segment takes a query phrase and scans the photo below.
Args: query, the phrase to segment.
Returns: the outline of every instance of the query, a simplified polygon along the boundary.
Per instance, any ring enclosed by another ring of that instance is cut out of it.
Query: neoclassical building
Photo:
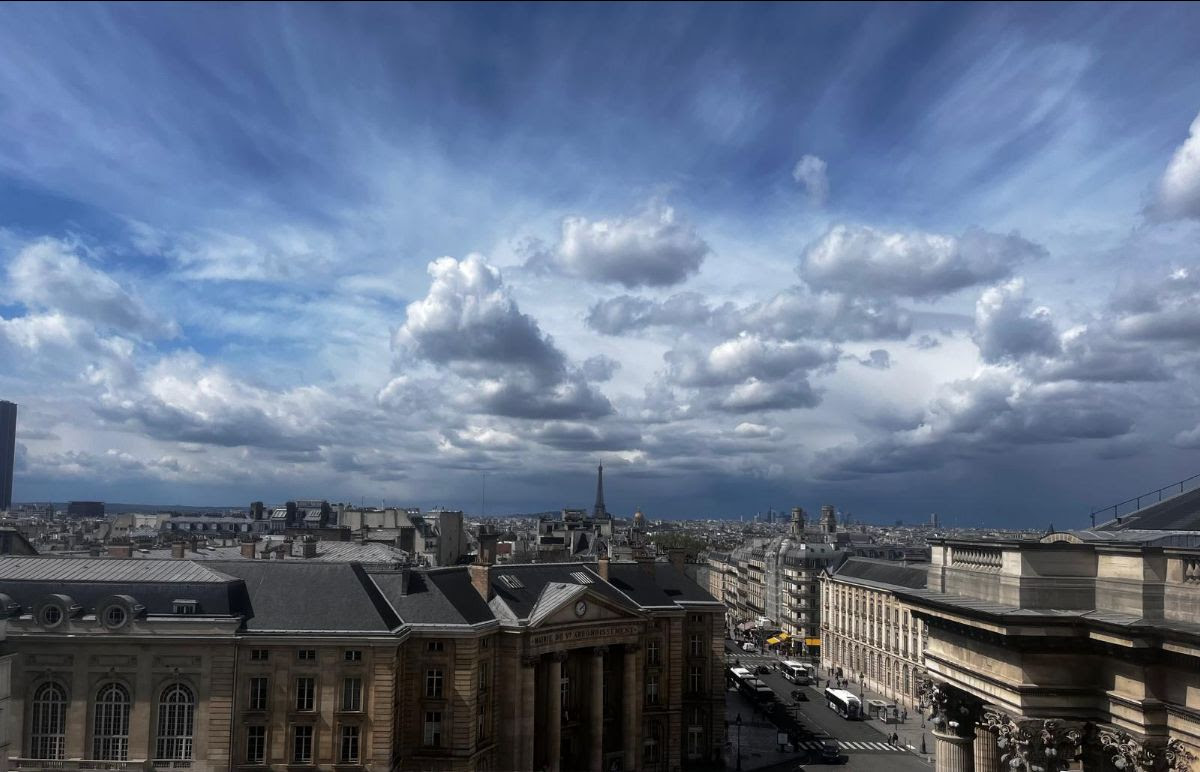
[[[894,591],[916,622],[927,626],[925,703],[931,711],[938,772],[997,772],[1000,768],[1052,772],[1070,767],[1101,772],[1154,772],[1197,769],[1200,752],[1200,531],[1103,529],[1050,534],[1039,540],[1001,541],[936,540],[927,587]]]
[[[12,670],[12,705],[0,715],[9,739],[9,765],[16,769],[339,770],[638,770],[670,772],[719,766],[723,744],[722,606],[669,563],[651,561],[494,566],[494,537],[484,535],[476,565],[432,570],[307,560],[202,561],[26,557],[0,558],[0,613],[5,617]]]
[[[847,676],[863,680],[867,688],[880,693],[907,709],[917,709],[920,699],[918,688],[924,676],[924,653],[927,637],[925,624],[914,617],[910,607],[899,594],[905,590],[925,588],[927,578],[926,566],[911,566],[868,558],[850,557],[831,574],[826,574],[821,581],[823,654],[822,662],[827,670],[833,671],[840,667]]]

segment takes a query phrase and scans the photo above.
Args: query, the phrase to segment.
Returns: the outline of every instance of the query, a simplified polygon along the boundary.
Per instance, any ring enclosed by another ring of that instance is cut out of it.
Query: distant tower
[[[635,511],[633,518],[633,527],[640,530],[645,528],[645,517],[639,506]]]
[[[592,517],[598,519],[608,518],[608,516],[605,505],[603,490],[603,467],[601,463],[598,467],[598,472],[596,496]]]
[[[0,401],[0,511],[9,510],[12,504],[12,490],[15,461],[15,444],[17,405],[6,401]]]
[[[800,507],[794,507],[791,512],[791,535],[797,537],[803,537],[805,528],[805,511]]]
[[[822,505],[821,510],[820,523],[820,527],[822,534],[829,535],[835,534],[837,530],[837,525],[834,506],[830,505]]]
[[[938,517],[937,513],[932,513],[930,517],[930,522],[931,526],[935,529],[939,527]]]

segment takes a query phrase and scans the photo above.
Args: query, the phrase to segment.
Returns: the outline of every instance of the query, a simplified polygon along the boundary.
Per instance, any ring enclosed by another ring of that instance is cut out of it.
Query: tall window
[[[259,764],[265,763],[266,757],[266,726],[248,726],[246,729],[246,763]]]
[[[426,697],[431,698],[441,698],[443,695],[443,671],[439,669],[426,670]]]
[[[313,758],[313,734],[314,728],[310,725],[298,725],[293,727],[293,748],[292,761],[298,763],[311,763]]]
[[[355,677],[343,679],[342,706],[342,711],[360,711],[362,708],[362,679]]]
[[[486,737],[487,731],[487,714],[486,703],[480,700],[477,710],[477,740],[481,741]]]
[[[128,691],[120,684],[110,683],[103,686],[96,695],[93,734],[93,759],[127,761],[130,706],[130,697]]]
[[[569,710],[571,699],[571,682],[569,676],[563,675],[560,679],[560,703],[561,709],[565,712]]]
[[[478,692],[482,694],[487,692],[490,681],[489,675],[490,675],[488,662],[481,662],[478,674]]]
[[[248,705],[249,709],[259,711],[266,710],[268,706],[269,686],[269,680],[265,677],[254,677],[249,680],[249,694]]]
[[[652,665],[659,665],[659,645],[657,639],[653,639],[647,642],[647,664]]]
[[[65,690],[58,683],[45,683],[35,692],[32,704],[32,715],[30,745],[30,757],[36,759],[55,760],[65,758],[65,715],[67,702]]]
[[[691,656],[699,656],[703,654],[702,641],[702,637],[697,634],[690,635],[690,652]]]
[[[167,687],[161,694],[158,709],[158,734],[155,759],[192,759],[193,732],[195,703],[194,696],[190,689],[181,684],[174,684]]]
[[[340,727],[340,734],[339,743],[340,747],[339,760],[344,763],[357,763],[360,759],[360,729],[358,726],[344,725]]]
[[[441,711],[426,711],[424,725],[424,745],[432,747],[441,747],[442,724]]]
[[[703,728],[699,726],[692,726],[688,728],[687,751],[688,758],[695,759],[703,755],[704,750],[703,733]]]
[[[659,762],[660,751],[656,728],[651,728],[650,733],[644,738],[643,762],[653,764]]]
[[[311,711],[314,709],[315,697],[315,688],[314,679],[310,677],[302,677],[296,679],[296,711]]]
[[[646,676],[646,702],[651,705],[658,705],[658,676],[654,674]]]
[[[689,667],[689,692],[694,693],[698,693],[702,691],[703,683],[703,667],[698,665],[694,665]]]

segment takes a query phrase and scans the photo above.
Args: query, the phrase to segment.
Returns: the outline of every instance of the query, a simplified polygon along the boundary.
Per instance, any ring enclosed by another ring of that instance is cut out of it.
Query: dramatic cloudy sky
[[[16,498],[229,504],[307,496],[478,509],[485,472],[491,512],[590,505],[595,463],[605,462],[610,509],[662,515],[735,514],[829,501],[866,519],[925,518],[932,511],[957,522],[1080,526],[1091,508],[1200,471],[1200,11],[1190,6],[702,6],[6,6],[0,9],[0,396],[21,403]]]

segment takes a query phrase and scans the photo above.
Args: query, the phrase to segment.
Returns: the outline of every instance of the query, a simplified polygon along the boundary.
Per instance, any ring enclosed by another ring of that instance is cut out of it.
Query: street
[[[920,753],[919,717],[912,717],[901,729],[875,720],[847,721],[828,708],[823,698],[823,686],[796,687],[773,668],[769,673],[756,675],[772,689],[784,704],[792,704],[791,691],[804,688],[809,699],[795,703],[800,722],[818,738],[800,744],[801,753],[794,756],[779,752],[774,729],[762,716],[755,717],[754,705],[737,692],[727,692],[727,715],[732,722],[740,712],[742,719],[742,769],[747,770],[766,768],[789,769],[783,763],[794,757],[796,765],[804,761],[803,751],[806,745],[815,748],[817,740],[823,736],[836,739],[847,761],[839,768],[849,770],[878,770],[885,766],[892,772],[929,772],[930,767]],[[773,666],[782,660],[777,656],[748,653],[736,648],[734,641],[726,641],[727,662],[736,657],[741,665],[752,670],[759,665]],[[902,735],[901,743],[893,747],[886,739],[895,730]],[[735,741],[736,729],[731,722],[728,738]],[[926,749],[932,754],[932,738],[926,734]],[[821,763],[807,763],[805,767],[821,767]],[[737,760],[731,759],[728,767],[734,768]],[[902,738],[912,738],[909,744]]]

